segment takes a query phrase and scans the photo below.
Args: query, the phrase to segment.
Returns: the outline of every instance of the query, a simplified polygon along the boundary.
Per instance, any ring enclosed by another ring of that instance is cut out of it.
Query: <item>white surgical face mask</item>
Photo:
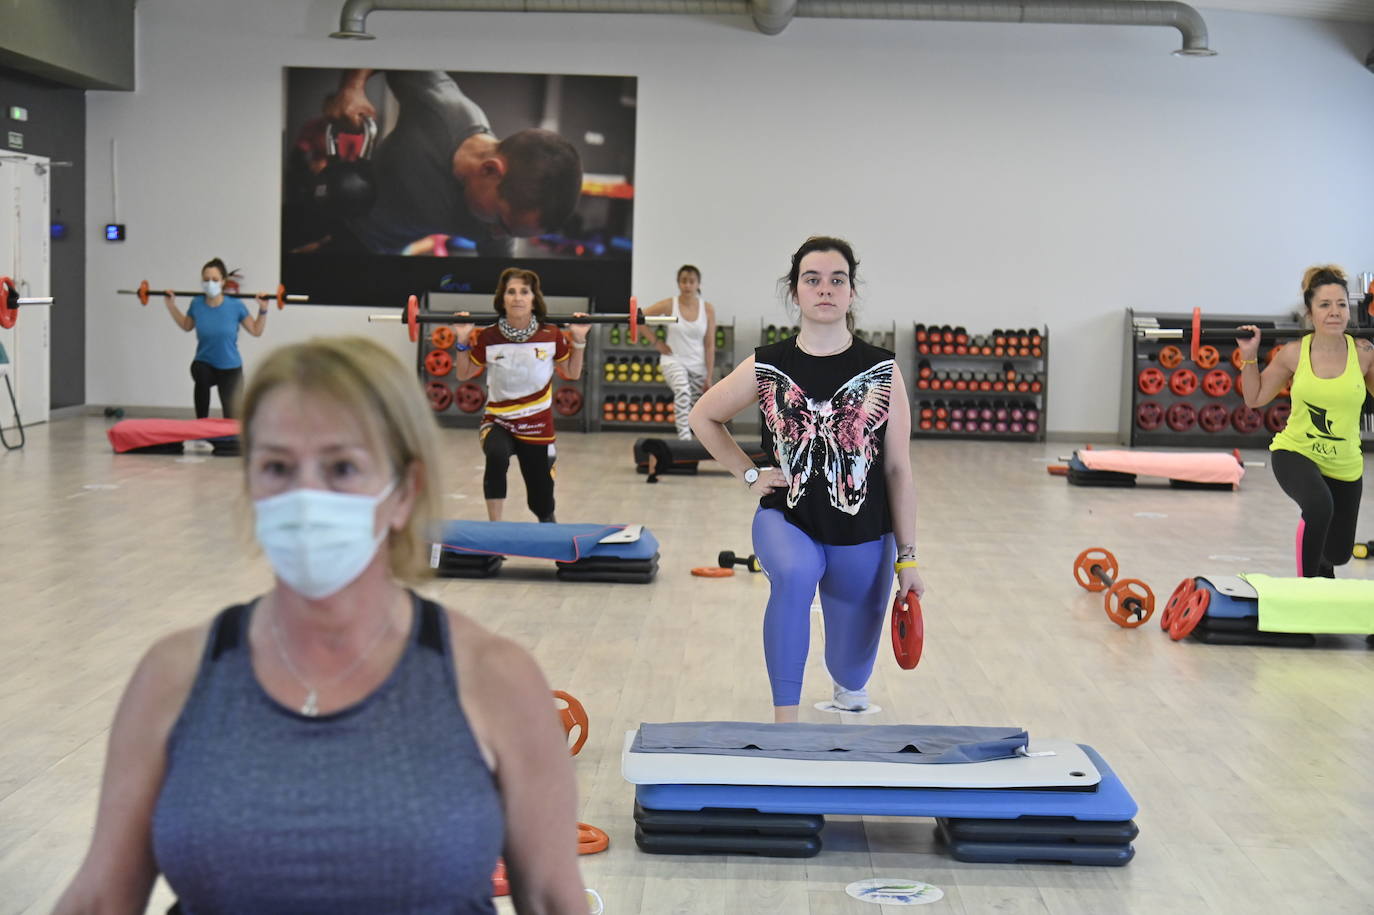
[[[202,282],[203,292],[207,298],[213,298],[219,296],[222,286],[220,282],[211,280],[206,280]]]
[[[307,598],[317,600],[335,594],[353,581],[367,568],[387,535],[386,529],[379,535],[374,535],[376,508],[397,486],[394,480],[378,495],[350,494],[314,489],[296,489],[255,502],[256,536],[275,572],[291,588]]]

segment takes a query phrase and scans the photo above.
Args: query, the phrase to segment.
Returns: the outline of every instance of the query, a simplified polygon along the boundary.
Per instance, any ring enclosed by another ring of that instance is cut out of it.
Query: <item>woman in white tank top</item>
[[[713,306],[699,296],[701,272],[693,265],[683,265],[677,273],[678,295],[655,303],[644,311],[645,315],[675,315],[679,322],[667,325],[666,340],[654,341],[660,355],[664,378],[674,395],[675,420],[678,437],[687,441],[692,437],[688,421],[690,411],[705,390],[709,388],[714,370],[716,320]]]

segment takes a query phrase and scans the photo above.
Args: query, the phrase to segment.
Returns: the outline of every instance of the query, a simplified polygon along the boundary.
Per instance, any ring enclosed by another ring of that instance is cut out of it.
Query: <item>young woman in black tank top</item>
[[[718,462],[733,472],[759,501],[753,524],[754,548],[771,580],[763,637],[776,722],[796,721],[808,644],[811,599],[819,587],[826,632],[826,664],[834,683],[834,705],[855,712],[868,706],[866,687],[877,653],[895,567],[900,592],[925,592],[915,559],[915,494],[910,461],[910,417],[904,382],[891,353],[854,338],[852,306],[858,263],[847,241],[814,236],[793,255],[786,282],[789,299],[800,311],[800,331],[796,338],[761,348],[703,396],[691,414],[692,431]],[[779,466],[757,471],[723,424],[753,404],[763,410],[763,439]]]

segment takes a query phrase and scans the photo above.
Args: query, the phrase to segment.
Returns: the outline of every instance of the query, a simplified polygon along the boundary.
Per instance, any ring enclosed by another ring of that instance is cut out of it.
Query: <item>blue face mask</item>
[[[222,285],[219,281],[207,280],[202,282],[203,291],[207,298],[214,298],[220,295],[222,289]]]
[[[257,538],[278,577],[295,591],[309,599],[319,600],[338,592],[358,577],[368,567],[389,532],[374,533],[376,508],[397,486],[393,481],[378,495],[350,494],[312,489],[296,489],[255,502]]]

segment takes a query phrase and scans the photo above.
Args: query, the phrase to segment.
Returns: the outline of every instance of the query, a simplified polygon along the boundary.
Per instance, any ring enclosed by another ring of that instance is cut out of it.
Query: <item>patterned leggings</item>
[[[704,373],[693,372],[676,360],[665,360],[661,362],[665,381],[674,393],[675,422],[678,438],[682,440],[690,440],[692,436],[688,420],[690,412],[703,393],[706,379]]]

